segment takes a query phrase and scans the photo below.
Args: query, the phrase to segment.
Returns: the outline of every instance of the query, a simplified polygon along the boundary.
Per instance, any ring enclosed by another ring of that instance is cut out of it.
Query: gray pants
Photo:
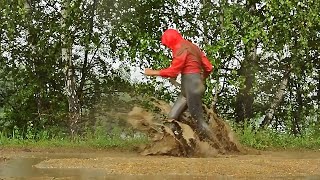
[[[200,74],[184,74],[181,78],[181,93],[174,104],[168,116],[171,120],[172,119],[178,120],[180,115],[188,108],[192,118],[196,120],[199,128],[202,130],[206,130],[208,127],[204,118],[202,104],[202,95],[204,94],[205,88],[203,82],[202,82]]]

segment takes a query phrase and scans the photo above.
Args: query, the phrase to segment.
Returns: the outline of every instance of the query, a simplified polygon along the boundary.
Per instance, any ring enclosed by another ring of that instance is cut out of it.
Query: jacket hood
[[[163,34],[161,40],[162,44],[166,46],[171,49],[175,49],[174,48],[181,40],[183,40],[183,37],[182,36],[177,30],[173,29],[167,29]]]

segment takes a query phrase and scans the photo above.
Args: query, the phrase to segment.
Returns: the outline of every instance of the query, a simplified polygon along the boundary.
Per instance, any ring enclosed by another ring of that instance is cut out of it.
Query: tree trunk
[[[227,2],[224,0],[220,0],[220,14],[219,18],[220,24],[221,38],[224,39],[225,37],[224,19],[224,7],[225,7]],[[217,104],[219,96],[219,76],[216,76],[217,82],[214,87],[215,93],[213,96],[213,99],[211,105],[212,109],[216,114],[217,112]],[[221,57],[222,59],[226,57]],[[217,75],[219,74],[217,71]],[[205,1],[202,2],[205,3]],[[215,67],[213,68],[218,68],[216,67]]]
[[[280,84],[278,91],[277,91],[273,100],[270,105],[270,107],[266,112],[266,113],[265,117],[260,126],[263,128],[269,125],[274,116],[276,108],[278,107],[284,96],[285,91],[287,88],[289,78],[290,74],[290,71],[288,71],[284,76]]]
[[[317,122],[319,125],[320,127],[320,64],[318,61],[318,84],[317,99],[318,103],[316,104],[318,104],[317,109],[317,113],[318,111],[317,115],[318,113],[317,118]]]
[[[91,14],[88,31],[88,34],[86,38],[85,45],[85,50],[84,61],[83,66],[81,70],[81,75],[80,84],[77,92],[78,92],[79,103],[82,107],[83,103],[83,90],[85,83],[88,71],[88,64],[89,46],[91,41],[93,30],[94,20],[95,12],[98,0],[94,0],[91,9]]]
[[[29,57],[31,61],[29,62],[33,62],[31,66],[33,72],[37,78],[38,84],[37,88],[34,93],[35,93],[35,96],[34,97],[36,102],[38,118],[40,118],[36,122],[40,123],[43,122],[42,117],[42,101],[43,101],[41,93],[42,89],[41,88],[41,84],[40,80],[43,76],[41,72],[38,67],[41,66],[41,61],[36,53],[37,49],[36,45],[37,45],[39,39],[38,38],[38,34],[34,27],[32,26],[28,26],[28,45],[31,50],[30,57]],[[28,16],[32,16],[32,11],[34,8],[34,4],[33,6],[32,2],[26,0],[24,4],[24,6],[25,10],[29,13],[27,13]]]
[[[318,87],[317,94],[317,100],[315,100],[319,103],[317,103],[317,107],[316,112],[317,112],[315,125],[315,129],[317,129],[317,133],[320,133],[320,65],[317,66],[319,66],[318,69],[318,84],[317,89]]]
[[[244,77],[244,85],[240,88],[239,92],[236,97],[236,105],[235,109],[236,113],[236,122],[238,123],[242,123],[247,119],[252,117],[253,115],[253,103],[254,99],[252,91],[253,87],[253,84],[255,80],[255,67],[257,64],[257,50],[256,46],[255,46],[250,49],[251,50],[246,52],[248,55],[244,60],[238,72],[238,73],[240,77]]]
[[[292,124],[291,131],[294,135],[298,135],[301,131],[300,129],[300,125],[299,123],[301,122],[303,110],[303,102],[301,88],[298,82],[296,85],[297,90],[296,94],[297,92],[297,102],[298,108],[295,112],[294,110],[294,115],[292,119]]]
[[[255,40],[251,40],[252,43],[249,43],[245,45],[245,58],[243,62],[241,63],[241,67],[238,72],[239,76],[244,78],[244,83],[240,89],[236,97],[236,103],[235,110],[236,116],[235,121],[240,124],[243,124],[246,119],[252,118],[253,114],[253,106],[254,96],[252,90],[253,90],[253,86],[255,79],[255,71],[257,64],[257,41]],[[249,11],[253,16],[256,10],[256,3],[253,1],[248,1],[247,8],[248,12]]]
[[[63,7],[62,12],[62,27],[63,33],[61,34],[62,42],[62,60],[66,65],[65,71],[66,75],[66,91],[68,100],[69,108],[69,122],[71,135],[73,136],[77,134],[77,129],[78,123],[80,119],[80,107],[78,98],[76,92],[76,83],[75,72],[72,60],[72,44],[73,44],[71,39],[69,36],[70,34],[68,30],[69,25],[66,24],[66,19],[68,18],[69,14],[68,10],[69,8],[70,0],[66,0]]]

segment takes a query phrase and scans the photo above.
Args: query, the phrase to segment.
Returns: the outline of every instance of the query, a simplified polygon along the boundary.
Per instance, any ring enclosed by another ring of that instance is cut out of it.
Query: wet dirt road
[[[65,149],[7,149],[0,149],[0,179],[126,179],[124,180],[144,179],[228,179],[320,179],[320,151],[264,151],[257,155],[224,155],[212,158],[183,158],[163,156],[142,156],[134,152],[103,150]]]

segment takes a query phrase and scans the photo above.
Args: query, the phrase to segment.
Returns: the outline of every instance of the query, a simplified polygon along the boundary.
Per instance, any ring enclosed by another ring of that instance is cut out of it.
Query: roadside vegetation
[[[40,132],[36,137],[30,134],[26,137],[22,137],[16,131],[15,135],[11,135],[0,133],[0,147],[30,148],[76,148],[109,149],[132,150],[136,150],[139,146],[147,144],[148,140],[146,136],[140,133],[139,136],[129,135],[124,136],[124,135],[118,132],[113,132],[113,135],[99,134],[87,134],[71,138],[70,136],[62,135],[50,135],[45,132]]]
[[[30,131],[24,136],[19,131],[15,131],[9,134],[7,133],[0,133],[0,147],[33,148],[33,147],[40,148],[82,148],[105,149],[138,150],[139,148],[148,144],[149,140],[146,135],[127,128],[118,128],[107,135],[103,129],[105,127],[101,127],[95,132],[84,132],[83,135],[74,137],[69,136],[63,133],[48,133],[48,131],[43,131],[35,133]],[[285,150],[289,149],[293,150],[300,149],[318,150],[320,147],[320,138],[318,130],[316,127],[310,127],[309,130],[301,133],[298,137],[284,131],[282,132],[271,130],[273,129],[256,130],[250,125],[246,125],[241,128],[233,128],[235,136],[242,145],[260,150]]]
[[[140,73],[146,68],[160,69],[170,66],[171,54],[159,42],[163,29],[177,27],[185,38],[197,43],[204,51],[214,66],[214,70],[206,82],[207,90],[203,99],[205,104],[230,123],[242,144],[259,149],[278,148],[303,148],[320,149],[320,43],[320,0],[276,0],[204,1],[137,0],[133,1],[97,0],[47,0],[37,1],[17,0],[0,2],[0,146],[84,146],[102,148],[134,148],[149,141],[143,136],[137,136],[136,132],[127,127],[124,115],[136,104],[148,106],[145,96],[152,96],[170,103],[174,100],[179,89],[170,84],[167,79],[147,78]]]

